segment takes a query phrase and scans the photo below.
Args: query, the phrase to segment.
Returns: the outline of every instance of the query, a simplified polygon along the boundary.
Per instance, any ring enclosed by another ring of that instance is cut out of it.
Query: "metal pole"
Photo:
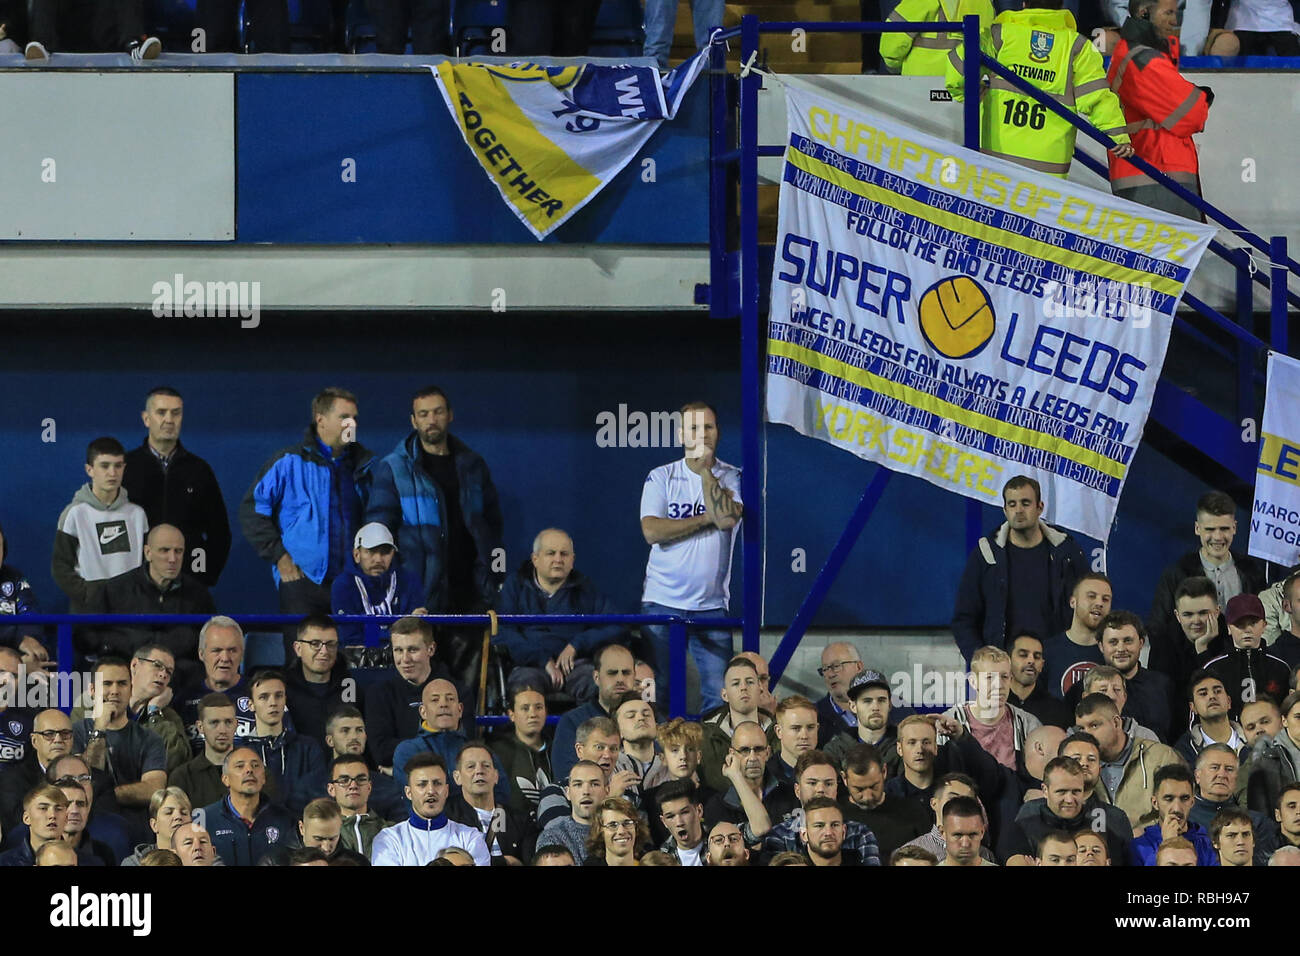
[[[878,466],[875,475],[863,493],[858,504],[796,614],[789,628],[772,657],[769,666],[771,686],[775,687],[812,620],[824,600],[882,495],[893,472],[883,466]]]
[[[734,315],[729,288],[727,261],[727,196],[727,164],[721,159],[730,147],[727,141],[727,81],[725,57],[725,45],[719,42],[712,45],[709,50],[710,130],[711,156],[709,182],[710,228],[710,269],[709,302],[711,319]]]
[[[752,72],[740,81],[740,108],[741,188],[740,211],[741,277],[741,337],[743,469],[742,473],[744,589],[743,648],[758,651],[763,608],[763,527],[764,509],[761,442],[763,381],[760,373],[763,352],[759,324],[758,231],[757,200],[758,173],[757,148],[758,143],[757,110],[761,74]],[[758,16],[746,14],[742,19],[742,64],[758,53],[759,38]]]
[[[967,149],[979,150],[980,144],[979,96],[980,92],[981,54],[979,17],[975,15],[968,15],[963,18],[964,120],[964,144]]]
[[[674,619],[669,628],[670,651],[669,704],[670,717],[686,717],[686,694],[687,672],[686,656],[687,648],[687,634],[684,622],[680,619]]]
[[[1273,236],[1270,243],[1270,277],[1271,281],[1270,340],[1273,349],[1285,355],[1289,355],[1289,336],[1287,302],[1288,298],[1287,282],[1288,274],[1286,263],[1288,258],[1287,247],[1287,238],[1283,236]]]

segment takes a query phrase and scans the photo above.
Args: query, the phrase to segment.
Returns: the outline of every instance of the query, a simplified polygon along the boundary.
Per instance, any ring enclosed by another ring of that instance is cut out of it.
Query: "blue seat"
[[[506,30],[506,0],[454,0],[452,7],[452,32],[453,48],[458,56],[489,55],[502,55],[504,48],[492,49],[495,30]]]
[[[252,674],[256,669],[284,667],[285,661],[284,639],[282,632],[248,632],[245,636],[245,650],[243,664],[244,674]]]
[[[291,52],[316,53],[324,53],[333,52],[333,16],[329,0],[287,0],[289,15]]]
[[[644,50],[644,13],[640,0],[603,0],[599,9],[591,43],[588,51],[590,56],[619,58],[641,56]]]

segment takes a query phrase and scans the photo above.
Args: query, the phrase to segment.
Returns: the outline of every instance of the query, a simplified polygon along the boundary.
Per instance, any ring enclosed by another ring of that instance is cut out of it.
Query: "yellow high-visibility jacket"
[[[984,53],[1049,95],[1061,105],[1080,114],[1120,143],[1130,142],[1121,103],[1109,87],[1100,53],[1088,39],[1077,33],[1074,19],[1070,11],[1035,8],[1001,13],[981,40]],[[981,151],[1064,179],[1069,170],[1077,132],[1075,127],[1000,76],[991,76],[981,103]],[[959,45],[949,56],[945,84],[955,100],[964,100],[964,49]]]
[[[887,67],[894,72],[906,75],[944,76],[949,52],[957,48],[961,42],[961,33],[944,34],[932,32],[910,33],[892,32],[881,34],[880,53]],[[990,29],[996,15],[990,0],[902,0],[889,16],[886,22],[900,22],[925,23],[942,21],[959,22],[967,15],[979,15],[981,32]]]

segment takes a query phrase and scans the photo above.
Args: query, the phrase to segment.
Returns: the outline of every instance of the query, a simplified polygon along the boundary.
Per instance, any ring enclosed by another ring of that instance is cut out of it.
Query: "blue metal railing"
[[[1116,143],[1076,114],[984,54],[980,48],[979,17],[967,15],[961,23],[809,22],[761,22],[757,16],[745,15],[739,27],[715,32],[711,52],[711,266],[710,315],[741,318],[743,495],[747,504],[744,517],[744,647],[756,651],[763,610],[763,526],[765,509],[762,440],[762,338],[759,327],[759,299],[757,206],[758,158],[783,156],[786,146],[758,143],[757,98],[763,75],[755,70],[739,76],[737,143],[733,146],[731,79],[725,72],[722,42],[740,36],[742,65],[757,63],[761,33],[930,32],[962,33],[964,48],[964,89],[980,90],[980,76],[986,69],[1002,77],[1108,149]],[[1249,253],[1212,240],[1210,250],[1233,266],[1238,276],[1236,322],[1185,291],[1182,301],[1236,340],[1237,404],[1242,417],[1255,414],[1256,352],[1271,346],[1254,333],[1252,286],[1257,283],[1270,292],[1270,341],[1277,350],[1287,352],[1287,302],[1300,305],[1300,296],[1287,288],[1288,273],[1300,274],[1300,264],[1288,256],[1285,236],[1266,240],[1170,178],[1136,155],[1126,160],[1269,258],[1269,276],[1252,268]],[[871,482],[805,598],[769,665],[772,678],[778,680],[884,490],[889,475],[882,467]],[[966,95],[963,118],[964,146],[978,150],[980,141],[979,96]],[[726,224],[734,220],[730,169],[739,165],[739,263],[728,247]],[[967,536],[978,535],[979,505],[972,501],[967,508]],[[1108,180],[1107,169],[1077,148],[1075,157]],[[1210,341],[1197,327],[1176,315],[1181,329],[1202,340]]]
[[[498,624],[510,625],[563,624],[593,625],[606,624],[643,625],[669,625],[669,716],[686,716],[686,648],[688,627],[737,628],[743,625],[742,619],[709,617],[697,619],[691,615],[495,615]],[[102,615],[28,614],[2,617],[0,622],[7,626],[35,625],[56,627],[56,659],[61,670],[71,669],[76,656],[73,640],[73,628],[86,626],[145,627],[172,624],[191,624],[198,630],[212,615]],[[330,615],[337,624],[361,624],[365,626],[366,646],[380,646],[383,642],[382,628],[402,618],[398,615]],[[480,613],[426,615],[421,618],[434,626],[474,626],[486,629],[491,626],[492,616]],[[247,632],[248,626],[271,626],[281,628],[299,623],[303,615],[263,614],[230,614]],[[479,717],[480,724],[490,725],[502,722],[501,718]]]

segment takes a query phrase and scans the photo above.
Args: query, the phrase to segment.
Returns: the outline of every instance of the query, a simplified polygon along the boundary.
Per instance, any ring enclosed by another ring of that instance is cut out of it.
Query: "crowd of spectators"
[[[18,686],[51,670],[43,629],[15,622],[0,630],[0,865],[947,865],[1290,865],[1300,860],[1300,645],[1290,617],[1300,598],[1300,568],[1271,583],[1261,564],[1234,549],[1236,504],[1223,492],[1208,492],[1195,504],[1196,546],[1164,569],[1146,617],[1112,607],[1111,581],[1090,568],[1071,535],[1044,522],[1041,488],[1031,478],[1012,478],[1003,490],[1005,522],[977,543],[959,583],[952,632],[967,661],[970,696],[936,715],[902,711],[890,678],[867,665],[853,640],[828,643],[821,656],[822,698],[774,694],[766,661],[754,652],[732,656],[731,632],[702,626],[691,634],[704,710],[697,722],[663,715],[666,676],[658,627],[562,624],[498,628],[492,642],[507,679],[506,725],[481,737],[473,713],[482,700],[455,647],[465,632],[432,627],[426,612],[495,610],[545,615],[617,611],[575,566],[573,540],[557,527],[537,534],[530,559],[507,578],[487,560],[503,534],[489,465],[449,429],[455,417],[447,394],[431,385],[412,396],[411,432],[389,456],[377,457],[355,442],[358,399],[340,388],[319,393],[304,440],[272,455],[245,494],[238,521],[279,584],[281,606],[301,619],[286,635],[283,667],[245,668],[246,633],[208,594],[228,557],[230,529],[210,467],[180,443],[184,401],[173,388],[151,390],[141,416],[148,435],[130,455],[111,437],[89,444],[85,484],[59,518],[51,561],[72,608],[106,615],[192,612],[208,616],[202,627],[85,625],[76,632],[77,663],[96,677],[70,711],[16,707]],[[697,401],[681,409],[682,457],[649,473],[640,507],[648,557],[642,609],[661,614],[726,612],[734,531],[742,514],[737,470],[714,457],[720,430],[712,408]],[[382,616],[387,665],[358,668],[348,647],[363,635],[330,615]],[[29,583],[2,550],[3,614],[37,608]]]

